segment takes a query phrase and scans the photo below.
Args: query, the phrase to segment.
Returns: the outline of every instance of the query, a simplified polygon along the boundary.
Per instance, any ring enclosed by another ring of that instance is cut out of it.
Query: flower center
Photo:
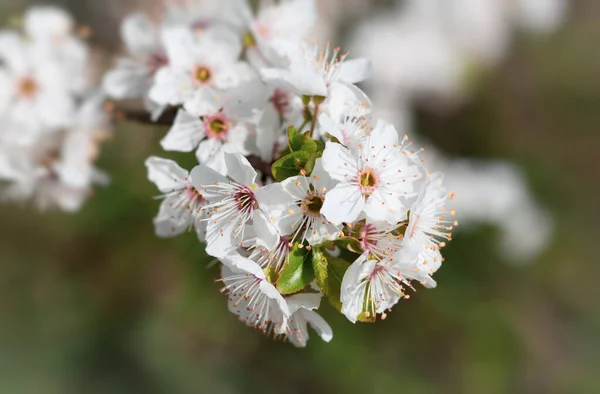
[[[359,182],[363,195],[368,196],[372,194],[375,191],[379,184],[379,178],[377,174],[371,168],[367,168],[359,172],[358,176]]]
[[[37,83],[33,78],[29,77],[25,77],[19,81],[18,90],[20,94],[24,97],[29,98],[34,97],[37,92],[39,87]]]
[[[371,251],[376,247],[378,243],[377,238],[373,237],[377,232],[376,227],[371,224],[366,224],[359,230],[359,239],[364,249],[364,250]]]
[[[194,75],[196,79],[199,83],[204,84],[208,83],[211,79],[212,75],[211,70],[205,66],[198,66],[195,71]]]
[[[243,43],[245,47],[254,47],[256,44],[256,40],[252,33],[253,32],[248,31],[243,37]]]
[[[198,191],[195,187],[191,186],[187,186],[185,189],[185,192],[190,204],[187,208],[193,208],[196,204],[198,205],[202,205],[205,201],[205,199],[202,194],[198,192]]]
[[[305,213],[311,216],[320,216],[320,212],[324,201],[323,197],[317,194],[313,194],[308,196],[304,201],[302,208]]]
[[[234,194],[234,198],[239,212],[244,213],[249,213],[255,210],[258,204],[254,195],[253,190],[245,185]]]
[[[213,116],[207,117],[204,121],[205,129],[206,133],[209,138],[218,139],[226,139],[230,126],[228,119],[222,114],[218,114]]]

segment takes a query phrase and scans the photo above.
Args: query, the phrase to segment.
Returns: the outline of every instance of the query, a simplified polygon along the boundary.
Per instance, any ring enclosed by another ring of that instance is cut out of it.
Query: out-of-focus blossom
[[[96,169],[93,163],[98,158],[99,142],[109,134],[109,123],[104,108],[104,95],[91,88],[93,69],[86,45],[73,32],[74,24],[70,16],[63,11],[53,7],[34,7],[27,12],[24,19],[24,35],[14,31],[0,32],[0,109],[0,177],[2,198],[20,201],[34,200],[41,209],[56,207],[66,211],[77,211],[91,193],[93,184],[107,184],[108,176]]]

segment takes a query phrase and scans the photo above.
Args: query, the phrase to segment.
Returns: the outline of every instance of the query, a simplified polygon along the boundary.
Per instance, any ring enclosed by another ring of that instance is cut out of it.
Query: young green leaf
[[[317,246],[313,247],[312,262],[313,269],[315,274],[316,283],[319,287],[324,296],[328,296],[328,284],[327,280],[328,276],[328,253],[324,250],[325,246]]]
[[[280,274],[277,284],[278,290],[283,294],[291,294],[296,293],[302,290],[314,280],[315,276],[312,264],[312,251],[308,250],[305,246],[299,247],[301,244],[296,243],[292,249],[289,256],[287,265],[283,269]]]
[[[301,170],[304,169],[307,163],[310,159],[310,155],[306,152],[302,151],[296,151],[298,152],[291,153],[281,158],[275,162],[272,166],[272,172],[275,179],[280,182],[290,177],[299,175]]]

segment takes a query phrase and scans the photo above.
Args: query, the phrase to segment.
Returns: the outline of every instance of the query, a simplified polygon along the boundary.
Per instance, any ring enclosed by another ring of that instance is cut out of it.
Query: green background
[[[455,233],[455,239],[445,250],[446,262],[436,276],[437,290],[419,290],[409,301],[401,302],[384,322],[353,325],[327,305],[320,309],[334,330],[334,339],[327,345],[313,334],[307,349],[270,341],[241,323],[227,310],[226,300],[213,280],[218,274],[193,233],[167,240],[155,238],[151,222],[158,206],[155,187],[147,180],[143,162],[150,154],[176,158],[184,165],[193,166],[193,156],[163,154],[158,143],[165,129],[120,123],[112,140],[105,143],[99,165],[114,177],[111,186],[97,190],[78,215],[55,212],[39,213],[30,206],[0,205],[0,393],[325,393],[600,393],[600,285],[600,262],[595,247],[600,238],[600,179],[600,3],[595,0],[573,1],[570,19],[560,31],[544,39],[518,36],[508,58],[496,69],[483,76],[470,103],[453,113],[440,112],[425,103],[418,110],[417,128],[443,151],[455,156],[510,160],[522,167],[537,199],[553,213],[557,228],[548,250],[528,265],[515,266],[502,259],[497,250],[499,233],[492,225],[482,225]],[[94,28],[93,44],[117,48],[116,22],[103,23],[120,1],[65,1],[83,22]],[[4,22],[27,4],[23,2],[0,0],[0,11]]]

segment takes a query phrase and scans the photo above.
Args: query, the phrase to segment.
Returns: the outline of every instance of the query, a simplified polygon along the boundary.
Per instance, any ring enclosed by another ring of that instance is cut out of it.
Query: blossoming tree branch
[[[138,121],[167,123],[169,128],[160,144],[165,151],[195,152],[199,165],[191,169],[181,168],[176,162],[155,156],[146,160],[149,179],[156,184],[162,200],[153,224],[158,237],[174,237],[193,229],[209,254],[220,261],[222,290],[227,295],[229,308],[244,323],[297,346],[306,346],[310,325],[325,342],[332,339],[332,329],[317,312],[324,299],[352,322],[373,322],[385,318],[398,301],[409,299],[419,286],[436,287],[432,276],[442,264],[441,249],[451,237],[454,211],[446,206],[452,196],[443,186],[441,173],[429,173],[407,136],[401,136],[392,124],[371,117],[371,101],[356,84],[368,78],[371,67],[367,59],[352,59],[339,48],[310,42],[308,37],[317,17],[313,0],[267,2],[253,10],[245,0],[227,0],[208,10],[198,2],[178,2],[165,8],[158,19],[139,13],[124,19],[121,32],[128,51],[103,78],[103,91],[119,106],[119,100],[140,99],[147,113],[124,112],[124,116]],[[32,91],[42,99],[44,72],[30,88],[25,77],[16,77],[17,95],[25,103]],[[52,166],[42,164],[51,179],[61,176],[61,161],[52,160]],[[80,148],[67,149],[66,156],[80,152]]]

